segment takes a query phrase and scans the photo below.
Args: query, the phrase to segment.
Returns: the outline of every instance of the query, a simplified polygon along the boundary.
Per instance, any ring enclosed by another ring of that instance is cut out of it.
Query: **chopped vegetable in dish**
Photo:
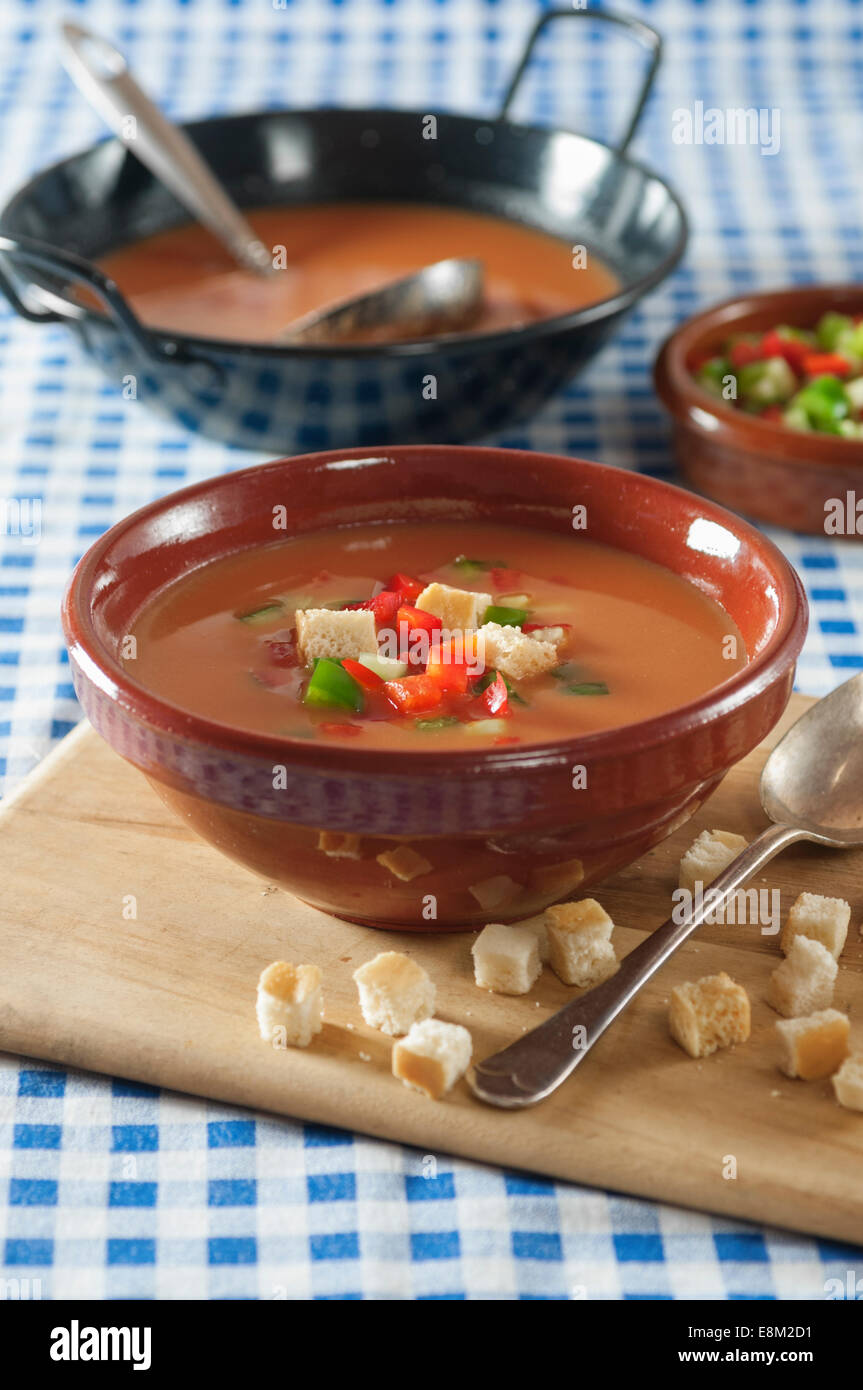
[[[854,317],[830,311],[822,316],[813,330],[780,325],[763,333],[734,335],[727,340],[720,352],[693,364],[693,376],[706,391],[745,412],[765,420],[781,423],[796,431],[824,433],[852,439],[863,439],[863,316]]]

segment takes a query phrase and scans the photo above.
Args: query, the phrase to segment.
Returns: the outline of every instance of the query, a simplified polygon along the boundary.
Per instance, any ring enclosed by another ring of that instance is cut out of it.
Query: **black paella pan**
[[[138,400],[165,411],[189,429],[239,446],[281,455],[342,446],[470,440],[528,415],[596,353],[627,312],[671,271],[683,252],[688,231],[680,201],[662,180],[626,155],[660,61],[661,39],[647,24],[605,10],[547,12],[535,26],[495,119],[440,114],[436,141],[417,138],[428,112],[342,109],[262,112],[192,122],[185,129],[241,207],[381,200],[429,202],[510,218],[599,251],[621,284],[615,296],[568,314],[504,331],[396,343],[335,346],[246,344],[161,332],[142,325],[116,285],[92,263],[117,247],[189,220],[178,203],[119,141],[111,138],[40,173],[13,197],[0,216],[0,286],[19,314],[35,322],[66,322],[118,389],[132,381]],[[649,52],[647,69],[623,138],[614,146],[567,131],[514,124],[506,117],[540,34],[550,22],[566,18],[594,19],[625,27]],[[81,307],[70,284],[95,294],[101,309]]]

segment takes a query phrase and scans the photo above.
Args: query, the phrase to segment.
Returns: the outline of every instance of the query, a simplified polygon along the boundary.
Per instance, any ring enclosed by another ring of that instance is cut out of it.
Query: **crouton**
[[[320,831],[318,839],[317,848],[329,857],[338,858],[358,859],[362,858],[360,849],[361,841],[359,835],[348,833],[339,833],[324,831]]]
[[[779,1064],[781,1070],[790,1077],[811,1080],[827,1077],[837,1070],[847,1055],[850,1024],[847,1016],[831,1008],[804,1017],[778,1021],[775,1026],[782,1048],[782,1054]]]
[[[480,933],[471,947],[474,963],[475,981],[478,987],[509,995],[524,995],[540,975],[542,965],[536,933],[529,928],[499,924],[488,924]]]
[[[693,893],[698,882],[706,887],[738,856],[747,845],[745,838],[731,832],[714,830],[701,832],[680,861],[679,887]]]
[[[723,971],[714,976],[703,977],[696,982],[687,982],[672,989],[669,1011],[669,1026],[672,1037],[692,1058],[708,1057],[718,1049],[746,1040],[750,1033],[750,1004],[747,992]]]
[[[413,1025],[406,1037],[394,1044],[392,1054],[392,1073],[408,1086],[438,1100],[463,1076],[470,1062],[472,1051],[472,1040],[469,1031],[464,1027],[434,1019],[427,1019]]]
[[[787,955],[795,935],[802,935],[818,941],[833,955],[834,959],[838,959],[845,944],[850,918],[850,906],[845,900],[808,893],[801,893],[792,906],[781,936],[780,945]]]
[[[497,875],[469,887],[468,890],[484,911],[490,911],[502,906],[511,901],[521,892],[522,885],[516,882],[509,875]]]
[[[486,610],[492,604],[492,595],[485,593],[478,593],[432,582],[419,594],[415,602],[416,607],[441,619],[443,628],[453,631],[477,629]]]
[[[572,858],[555,864],[532,866],[529,875],[529,887],[553,898],[559,898],[575,891],[584,879],[584,864],[579,858]]]
[[[258,983],[256,1010],[261,1037],[277,1047],[291,1046],[306,1047],[322,1027],[322,1007],[321,972],[315,964],[296,965],[283,961],[275,961],[264,969]]]
[[[589,989],[610,977],[618,969],[618,962],[610,939],[613,927],[613,921],[595,899],[586,899],[576,903],[568,903],[548,908],[545,913],[549,944],[549,963],[563,983]]]
[[[815,939],[799,934],[792,939],[787,956],[771,975],[766,994],[767,1002],[778,1012],[786,1017],[804,1016],[828,1008],[832,1002],[834,986],[838,970],[837,962],[825,946]]]
[[[419,876],[429,873],[434,866],[424,856],[408,846],[404,845],[392,850],[386,851],[376,856],[377,862],[401,881],[408,882]]]
[[[478,654],[488,668],[494,668],[513,680],[529,679],[552,669],[558,660],[556,648],[552,644],[525,634],[517,627],[489,622],[479,628]]]
[[[435,1006],[435,986],[425,970],[417,963],[402,953],[387,950],[366,962],[352,974],[357,985],[362,1016],[368,1025],[390,1035],[406,1034],[414,1024],[432,1016]]]
[[[377,638],[374,614],[369,610],[353,610],[308,609],[295,611],[298,650],[303,661],[307,664],[318,658],[340,659],[345,657],[358,658],[361,654],[376,650]]]
[[[550,948],[547,923],[545,913],[540,914],[514,922],[514,926],[531,931],[536,938],[540,960],[543,964],[548,961]]]
[[[844,1107],[863,1112],[863,1053],[857,1052],[846,1057],[838,1071],[832,1076],[832,1082],[837,1101]]]

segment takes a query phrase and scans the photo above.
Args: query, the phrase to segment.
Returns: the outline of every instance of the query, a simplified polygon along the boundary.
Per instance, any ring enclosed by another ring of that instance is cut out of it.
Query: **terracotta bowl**
[[[839,510],[830,504],[838,498],[850,522],[840,533],[849,539],[863,539],[863,442],[815,433],[805,433],[753,417],[705,392],[692,377],[692,364],[717,351],[732,333],[762,331],[781,323],[809,328],[828,310],[851,314],[863,314],[863,284],[791,288],[729,300],[688,320],[663,345],[654,368],[657,392],[673,418],[675,451],[682,473],[693,486],[721,503],[758,520],[813,534],[837,534],[824,523]]]
[[[625,471],[571,459],[513,451],[447,446],[310,455],[221,476],[163,498],[111,528],[84,556],[71,578],[62,613],[76,689],[88,719],[113,748],[145,773],[163,800],[209,842],[250,869],[330,913],[372,925],[438,931],[522,917],[584,889],[653,846],[693,814],[726,772],[767,734],[785,708],[806,626],[806,602],[797,576],[775,547],[744,522],[687,492]],[[117,659],[118,646],[144,602],[179,575],[226,552],[272,541],[272,507],[288,503],[294,534],[340,524],[474,517],[571,534],[572,505],[586,504],[590,536],[664,565],[718,598],[739,626],[751,657],[747,667],[695,702],[639,724],[535,747],[389,753],[243,732],[178,709],[138,684]],[[410,882],[399,881],[375,856],[408,841],[434,866]],[[322,831],[359,835],[358,858],[335,857],[319,846]],[[469,888],[493,880],[494,910],[482,909]],[[587,788],[573,790],[574,766],[587,767]],[[285,789],[273,790],[276,766],[284,768]]]

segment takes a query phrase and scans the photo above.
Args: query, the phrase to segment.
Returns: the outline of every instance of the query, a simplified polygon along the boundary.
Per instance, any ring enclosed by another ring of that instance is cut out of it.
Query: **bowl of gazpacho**
[[[302,456],[214,478],[154,502],[113,527],[84,555],[69,584],[63,615],[76,691],[93,726],[201,836],[263,878],[336,915],[383,927],[435,931],[522,918],[589,886],[652,847],[696,810],[727,771],[768,733],[785,708],[806,626],[806,602],[797,576],[778,550],[745,522],[696,496],[653,479],[579,460],[499,449],[420,446]]]

